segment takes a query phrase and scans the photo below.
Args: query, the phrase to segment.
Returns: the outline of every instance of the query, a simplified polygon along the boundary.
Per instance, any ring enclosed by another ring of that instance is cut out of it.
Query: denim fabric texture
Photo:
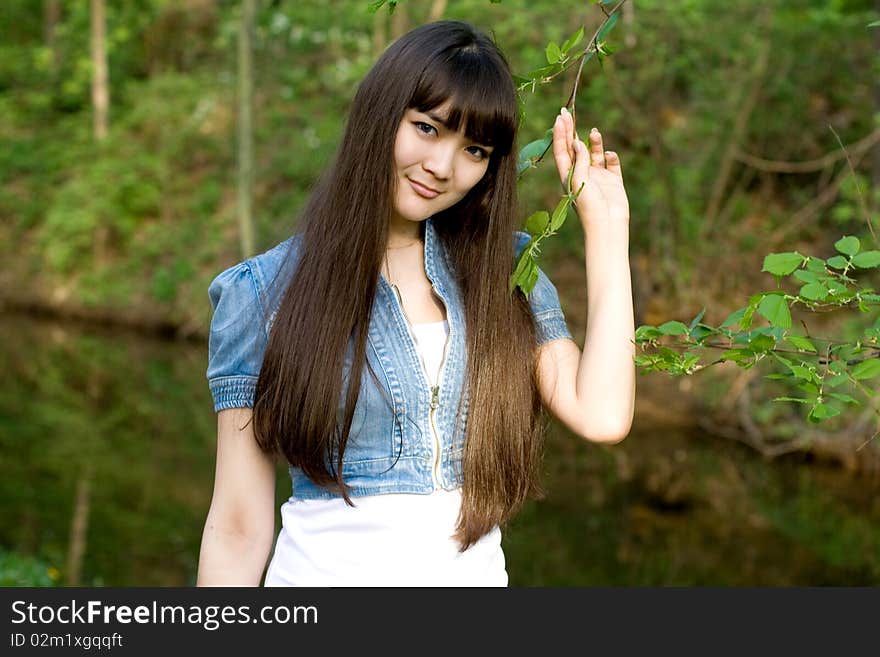
[[[343,464],[343,476],[354,496],[388,493],[430,493],[435,489],[432,474],[434,451],[430,420],[432,393],[397,297],[390,284],[381,275],[368,330],[367,358],[381,385],[381,390],[365,366]],[[302,239],[298,233],[275,247],[223,271],[210,284],[209,295],[213,310],[209,339],[209,360],[206,374],[216,410],[253,406],[255,388],[274,315],[279,305],[283,285],[270,285],[277,275],[281,281],[295,265]],[[439,380],[439,394],[434,419],[441,442],[438,482],[444,490],[462,486],[463,428],[467,420],[468,398],[464,399],[460,419],[456,416],[463,389],[466,363],[463,308],[459,290],[431,219],[426,220],[424,250],[425,273],[446,309],[449,328],[448,342]],[[538,344],[562,337],[571,338],[554,285],[542,271],[528,299],[536,321]],[[294,499],[338,498],[339,493],[313,484],[297,467],[290,467]],[[515,253],[519,254],[529,240],[528,233],[516,232]],[[353,350],[350,340],[343,373],[350,371]]]

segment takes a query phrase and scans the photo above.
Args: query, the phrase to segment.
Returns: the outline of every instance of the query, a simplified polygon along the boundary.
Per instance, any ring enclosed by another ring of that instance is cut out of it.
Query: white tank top
[[[281,507],[282,526],[265,579],[265,586],[501,586],[508,584],[500,530],[497,526],[462,554],[453,537],[461,503],[461,488],[452,490],[438,489],[429,494],[385,494],[351,498],[356,506],[350,508],[341,498],[308,500],[290,499]],[[432,386],[437,385],[449,324],[445,321],[409,325]]]

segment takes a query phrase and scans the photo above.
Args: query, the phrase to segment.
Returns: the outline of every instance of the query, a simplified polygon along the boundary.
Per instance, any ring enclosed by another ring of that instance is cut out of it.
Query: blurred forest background
[[[320,169],[330,162],[356,85],[388,42],[414,26],[440,17],[468,20],[491,33],[521,75],[544,64],[547,41],[563,42],[581,24],[590,35],[604,16],[595,4],[557,0],[401,0],[394,11],[370,12],[368,0],[3,0],[0,7],[0,363],[12,383],[0,393],[1,490],[0,584],[193,584],[201,529],[210,499],[215,428],[204,372],[207,363],[208,283],[223,269],[286,238]],[[579,128],[601,127],[607,147],[621,154],[631,205],[631,252],[637,324],[689,319],[705,308],[707,321],[718,323],[753,293],[776,285],[760,266],[765,253],[788,251],[828,257],[841,234],[855,235],[878,249],[867,227],[880,208],[880,28],[867,27],[880,16],[876,0],[768,0],[757,2],[629,0],[609,40],[614,56],[585,66],[576,101]],[[511,584],[714,585],[873,584],[880,582],[880,459],[870,406],[819,429],[805,424],[800,409],[769,401],[759,366],[743,372],[731,366],[675,380],[656,372],[638,379],[639,397],[632,437],[615,447],[582,445],[555,424],[548,441],[547,500],[530,504],[505,535]],[[575,339],[582,345],[587,318],[582,228],[570,219],[543,252],[541,265],[556,284]],[[252,59],[252,242],[244,242],[238,216],[239,67]],[[525,95],[519,146],[543,135],[573,87],[575,69]],[[522,218],[559,200],[559,185],[550,157],[520,183]],[[820,335],[857,336],[867,319],[843,311],[797,317]],[[242,8],[255,6],[252,40],[241,50]],[[289,495],[289,479],[279,470],[279,501]]]

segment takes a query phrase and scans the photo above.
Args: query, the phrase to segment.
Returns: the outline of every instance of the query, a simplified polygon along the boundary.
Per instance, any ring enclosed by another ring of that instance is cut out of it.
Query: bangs
[[[444,52],[428,64],[422,74],[409,105],[421,112],[426,112],[450,100],[451,104],[450,112],[445,124],[450,130],[458,131],[463,124],[466,136],[475,142],[493,147],[493,154],[506,155],[512,149],[518,118],[518,111],[515,91],[510,73],[503,62],[478,51],[469,49],[457,49]]]

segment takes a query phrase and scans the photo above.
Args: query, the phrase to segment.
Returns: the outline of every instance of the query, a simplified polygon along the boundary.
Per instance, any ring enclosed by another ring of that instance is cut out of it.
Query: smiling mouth
[[[425,186],[409,178],[408,180],[415,191],[421,196],[428,198],[433,198],[440,194],[440,192],[431,188]]]

